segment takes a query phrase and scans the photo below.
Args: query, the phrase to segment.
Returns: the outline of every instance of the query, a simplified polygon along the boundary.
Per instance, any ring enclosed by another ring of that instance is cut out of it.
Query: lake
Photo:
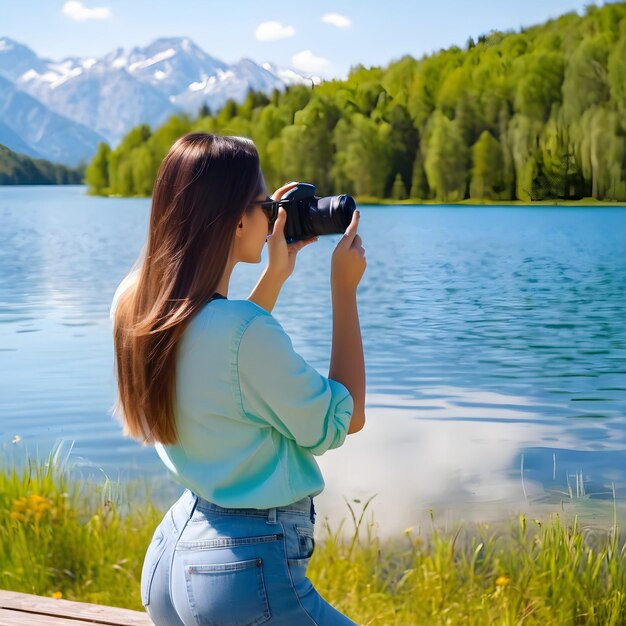
[[[319,459],[327,489],[315,499],[318,515],[332,521],[348,515],[346,501],[357,508],[374,495],[370,509],[382,534],[421,524],[431,509],[438,520],[466,519],[499,520],[517,511],[581,511],[587,520],[601,519],[616,504],[626,503],[626,209],[622,207],[362,206],[361,231],[369,265],[358,292],[367,375],[367,427]],[[169,478],[154,450],[122,436],[120,424],[110,415],[115,396],[110,307],[114,290],[135,261],[145,239],[150,200],[89,198],[82,186],[69,187],[0,187],[0,453],[7,465],[28,455],[45,458],[56,442],[79,470],[102,478],[157,477],[163,502],[172,501],[182,489]],[[295,272],[284,287],[273,313],[290,335],[297,351],[322,373],[328,374],[331,334],[329,271],[331,253],[340,236],[325,236],[299,253]],[[265,263],[237,266],[231,281],[230,299],[247,298]]]

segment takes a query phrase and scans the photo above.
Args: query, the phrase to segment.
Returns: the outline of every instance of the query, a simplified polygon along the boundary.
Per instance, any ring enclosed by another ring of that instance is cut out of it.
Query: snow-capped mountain
[[[111,68],[123,68],[140,82],[151,85],[169,97],[177,96],[188,89],[190,85],[230,69],[227,64],[209,55],[187,38],[160,38],[144,48],[135,47],[129,53],[120,48],[101,60]]]
[[[49,61],[45,59],[41,59],[28,47],[18,43],[9,38],[0,38],[0,74],[9,80],[14,81],[27,71],[32,70],[39,72],[45,72]]]
[[[48,72],[40,75],[31,70],[18,79],[16,86],[39,100],[52,110],[77,122],[92,128],[112,144],[116,144],[132,127],[145,122],[154,126],[161,124],[177,110],[166,95],[149,85],[139,81],[122,68],[112,68],[102,63],[86,64],[69,61],[51,66]]]
[[[243,101],[249,88],[269,94],[275,89],[284,89],[285,83],[279,77],[256,64],[252,60],[244,58],[235,64],[223,70],[219,68],[216,73],[205,77],[204,80],[191,83],[185,91],[173,97],[172,101],[186,111],[197,111],[205,101],[214,110],[221,108],[228,98],[232,98],[237,101]]]
[[[266,62],[261,65],[263,69],[280,78],[285,85],[306,84],[319,84],[321,81],[320,77],[312,75],[307,75],[290,68],[281,68],[273,63]]]
[[[0,38],[0,76],[10,82],[12,90],[27,94],[57,115],[76,125],[81,132],[85,128],[100,139],[104,137],[113,147],[134,126],[144,122],[155,128],[173,113],[183,111],[195,115],[204,103],[216,112],[230,97],[241,103],[250,88],[270,94],[276,89],[299,83],[308,85],[320,83],[319,77],[305,75],[289,68],[280,68],[271,63],[258,64],[245,58],[233,64],[229,64],[209,55],[187,37],[157,39],[147,46],[115,50],[98,59],[73,57],[58,61],[41,58],[26,46],[7,38]],[[3,116],[0,107],[0,124],[8,126],[1,136],[8,136],[12,130],[28,145],[32,143]],[[56,159],[66,163],[75,162],[78,156],[69,154]],[[0,85],[0,98],[8,87],[3,81]],[[36,153],[41,151],[31,146]]]
[[[74,166],[91,158],[97,148],[98,143],[105,139],[87,127],[55,113],[39,101],[28,94],[16,88],[15,84],[0,75],[0,143],[17,152]]]

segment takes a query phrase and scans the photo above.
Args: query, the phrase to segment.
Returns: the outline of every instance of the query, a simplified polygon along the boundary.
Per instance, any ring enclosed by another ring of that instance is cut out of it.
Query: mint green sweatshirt
[[[292,503],[306,496],[315,496],[324,489],[324,481],[314,456],[341,446],[346,437],[353,410],[353,399],[345,386],[320,374],[294,350],[290,338],[276,319],[264,309],[249,300],[216,299],[206,304],[193,318],[182,336],[177,350],[175,414],[179,442],[173,445],[155,444],[156,452],[178,482],[200,496],[223,507],[268,508]],[[122,287],[123,282],[114,298],[112,312]]]

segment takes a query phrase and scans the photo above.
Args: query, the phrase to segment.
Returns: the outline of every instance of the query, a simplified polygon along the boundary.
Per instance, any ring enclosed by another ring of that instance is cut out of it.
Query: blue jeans
[[[356,626],[354,622],[335,609],[320,596],[306,576],[306,569],[315,547],[313,533],[315,514],[312,497],[307,497],[293,504],[271,509],[227,509],[207,501],[187,489],[166,514],[156,529],[144,560],[141,582],[142,603],[156,626],[255,626],[260,624],[288,626]]]

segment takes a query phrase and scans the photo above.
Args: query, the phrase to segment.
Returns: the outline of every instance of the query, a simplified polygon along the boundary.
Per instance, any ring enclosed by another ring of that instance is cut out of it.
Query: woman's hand
[[[267,237],[268,251],[268,264],[249,297],[251,301],[264,308],[271,313],[274,307],[283,284],[292,273],[294,269],[296,255],[301,249],[310,243],[317,240],[317,237],[302,241],[287,244],[284,234],[287,213],[281,206],[271,234]],[[272,196],[272,200],[279,200],[286,192],[294,187],[298,183],[290,183],[278,189]]]
[[[267,272],[278,280],[283,282],[293,273],[295,266],[296,255],[303,248],[312,242],[317,241],[317,237],[312,238],[287,244],[284,234],[284,230],[287,217],[287,211],[282,207],[280,207],[278,213],[271,235],[268,235],[267,241],[268,253],[268,263]],[[280,200],[287,192],[295,187],[298,183],[292,182],[278,189],[271,197],[274,200]]]
[[[357,233],[360,216],[360,210],[354,210],[350,224],[334,250],[331,261],[331,285],[333,290],[346,291],[350,292],[355,291],[366,269],[366,262],[365,251],[361,237]]]

